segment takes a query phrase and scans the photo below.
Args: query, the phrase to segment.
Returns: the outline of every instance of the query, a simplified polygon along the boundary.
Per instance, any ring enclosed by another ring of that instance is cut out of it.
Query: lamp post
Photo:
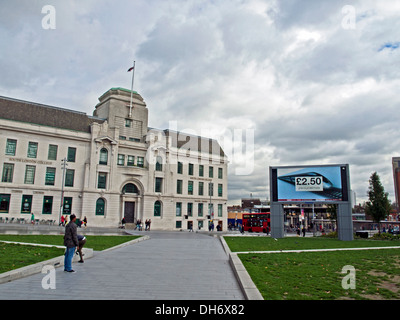
[[[211,199],[213,192],[213,183],[211,182],[209,182],[209,193],[210,199],[209,208],[210,218],[212,222],[213,224],[214,222],[214,215],[212,205]],[[210,225],[210,222],[209,223]]]
[[[68,158],[65,158],[61,160],[61,167],[63,171],[61,187],[61,196],[60,207],[59,222],[59,226],[61,223],[61,217],[63,209],[64,190],[65,178],[66,167],[68,166],[67,159]]]

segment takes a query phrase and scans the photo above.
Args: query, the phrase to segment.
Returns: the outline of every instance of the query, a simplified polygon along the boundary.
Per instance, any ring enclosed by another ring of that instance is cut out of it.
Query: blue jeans
[[[64,270],[69,271],[73,270],[72,269],[72,260],[74,256],[75,248],[76,247],[72,247],[68,248],[68,246],[66,249],[64,263]]]

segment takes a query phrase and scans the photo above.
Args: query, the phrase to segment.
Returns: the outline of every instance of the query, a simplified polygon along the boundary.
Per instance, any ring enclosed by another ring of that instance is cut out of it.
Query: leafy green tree
[[[375,171],[371,176],[369,180],[369,188],[368,192],[369,200],[368,202],[367,200],[365,209],[366,213],[372,217],[374,221],[378,223],[378,229],[380,234],[380,221],[384,219],[389,215],[391,208],[390,200],[388,198],[388,193],[384,189],[379,176]]]

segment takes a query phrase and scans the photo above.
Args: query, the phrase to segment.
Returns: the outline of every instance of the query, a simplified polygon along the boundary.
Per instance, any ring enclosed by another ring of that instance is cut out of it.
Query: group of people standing
[[[145,231],[150,231],[151,221],[151,219],[146,219],[145,224]],[[135,231],[137,228],[137,230],[142,231],[142,221],[139,219],[137,219]]]
[[[75,218],[75,224],[79,227],[81,227],[83,225],[86,229],[87,224],[87,220],[86,215],[83,220],[78,221],[77,222]],[[61,219],[59,225],[64,226],[66,226],[68,223],[68,217],[66,214],[65,218],[62,214]]]
[[[134,230],[142,231],[142,221],[139,219],[137,219],[136,224],[136,226]],[[150,231],[151,221],[151,219],[146,219],[145,224],[145,231]],[[121,221],[121,224],[119,228],[125,229],[125,223],[126,225],[125,217],[123,217]]]

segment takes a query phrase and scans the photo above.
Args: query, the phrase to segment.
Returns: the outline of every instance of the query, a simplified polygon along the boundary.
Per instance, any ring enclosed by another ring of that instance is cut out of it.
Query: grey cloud
[[[5,45],[0,52],[0,94],[83,111],[91,113],[100,95],[113,86],[130,87],[131,74],[126,71],[136,59],[135,88],[144,98],[148,106],[150,126],[167,129],[169,120],[178,120],[178,129],[190,128],[199,132],[206,126],[216,130],[255,129],[255,153],[253,174],[244,176],[235,175],[235,169],[240,165],[231,160],[229,182],[229,197],[233,201],[252,194],[263,198],[268,189],[268,166],[310,163],[350,163],[352,184],[360,198],[365,196],[370,173],[378,168],[384,181],[391,181],[391,156],[396,156],[400,147],[395,137],[399,136],[397,111],[400,100],[397,96],[400,50],[378,50],[387,43],[398,44],[400,23],[397,13],[385,14],[371,1],[355,1],[351,3],[357,10],[357,25],[355,30],[344,30],[340,25],[343,16],[341,9],[349,1],[302,1],[298,0],[266,1],[268,12],[259,12],[248,6],[253,2],[221,0],[217,2],[179,1],[93,1],[51,1],[57,10],[57,30],[47,32],[41,28],[41,8],[47,1],[18,1],[18,7],[13,1],[5,0],[0,13],[0,41]],[[299,30],[318,33],[322,38],[296,43]],[[393,194],[391,184],[384,186]],[[295,50],[288,52],[293,45]]]
[[[283,1],[276,1],[276,6],[268,11],[269,15],[273,18],[276,25],[281,29],[287,29],[297,27],[299,26],[304,27],[314,26],[315,27],[325,24],[332,19],[332,16],[340,18],[343,6],[348,5],[350,1],[344,0],[331,1],[327,0],[316,1],[288,0]],[[340,19],[337,23],[340,23]],[[336,24],[336,19],[334,20]]]

